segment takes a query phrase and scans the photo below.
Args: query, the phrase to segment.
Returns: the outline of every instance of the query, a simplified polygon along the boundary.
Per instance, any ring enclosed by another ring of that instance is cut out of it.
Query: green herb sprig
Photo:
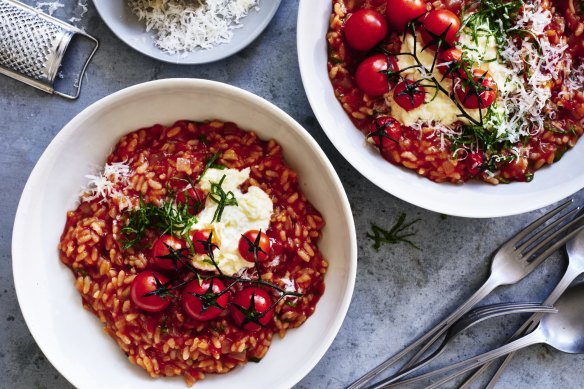
[[[223,165],[216,163],[217,159],[221,156],[221,152],[217,152],[211,157],[206,161],[205,166],[202,172],[199,176],[196,181],[198,183],[204,176],[210,168],[212,168],[220,170],[224,170],[226,167]]]
[[[494,0],[474,0],[464,7],[461,16],[461,26],[460,31],[467,27],[470,32],[471,38],[477,45],[479,36],[487,34],[492,35],[499,45],[503,44],[507,36],[514,31],[514,24],[519,12],[524,4],[523,0],[512,0],[508,1]],[[482,27],[487,25],[487,30]],[[469,11],[474,11],[467,15]]]
[[[172,193],[163,201],[160,207],[150,203],[145,203],[140,195],[139,208],[132,210],[127,213],[127,221],[125,226],[120,230],[124,237],[121,241],[123,249],[127,249],[140,243],[143,239],[147,230],[154,230],[163,234],[167,234],[186,239],[190,247],[192,247],[192,243],[189,233],[192,227],[198,220],[196,216],[192,215],[188,202],[175,204],[175,197]]]
[[[208,196],[213,201],[218,204],[211,223],[220,221],[224,210],[226,206],[238,206],[238,203],[233,191],[225,192],[222,185],[226,177],[224,174],[218,183],[211,183],[211,191]]]
[[[382,244],[391,244],[406,243],[419,250],[419,247],[408,238],[413,237],[416,233],[412,231],[404,231],[419,221],[421,219],[416,219],[406,223],[406,213],[401,213],[397,221],[389,231],[373,223],[371,225],[372,233],[367,233],[367,237],[373,241],[373,248],[378,252]]]

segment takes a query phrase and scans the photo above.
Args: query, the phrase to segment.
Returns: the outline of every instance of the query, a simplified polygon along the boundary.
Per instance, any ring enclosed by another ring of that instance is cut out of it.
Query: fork
[[[530,312],[537,312],[536,314],[554,313],[558,310],[551,306],[538,303],[499,303],[485,306],[473,309],[450,327],[440,346],[429,355],[408,369],[384,380],[374,385],[373,388],[395,382],[427,365],[441,354],[449,342],[461,332],[481,322],[495,317],[512,314]]]
[[[433,344],[447,331],[449,327],[495,289],[499,286],[513,284],[520,281],[529,274],[552,253],[583,229],[584,225],[578,225],[584,218],[584,214],[570,220],[575,213],[579,211],[579,207],[570,210],[538,231],[533,232],[571,205],[574,200],[569,200],[539,218],[502,245],[494,255],[489,278],[471,297],[445,319],[405,349],[385,361],[352,383],[347,389],[357,389],[361,388],[382,372],[417,348],[424,345],[400,371],[411,367],[428,348]],[[578,226],[575,230],[567,233],[573,226]]]
[[[580,274],[584,273],[584,255],[579,253],[584,253],[583,241],[584,243],[584,232],[565,244],[568,252],[568,266],[562,278],[554,289],[546,299],[543,304],[549,305],[554,304],[557,300],[570,285]],[[518,337],[534,330],[537,326],[542,316],[536,313],[525,322],[513,335],[510,340],[514,340]],[[503,363],[498,369],[487,385],[485,389],[492,389],[499,378],[514,356],[514,353],[510,353],[505,359]],[[484,365],[471,376],[461,385],[459,389],[468,389],[472,383],[482,374],[483,374],[493,362]]]

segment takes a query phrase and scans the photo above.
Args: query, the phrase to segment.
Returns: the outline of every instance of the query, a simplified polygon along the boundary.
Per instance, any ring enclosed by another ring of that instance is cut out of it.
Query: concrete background
[[[251,46],[229,59],[205,66],[178,66],[158,62],[133,51],[117,39],[99,18],[91,2],[87,13],[78,24],[100,40],[101,47],[89,68],[80,99],[72,102],[40,92],[0,75],[0,134],[0,181],[5,187],[0,193],[0,370],[0,388],[70,388],[70,384],[51,366],[33,340],[22,318],[14,290],[11,263],[11,231],[19,197],[29,174],[43,151],[60,129],[81,110],[99,99],[125,87],[151,80],[175,77],[205,78],[235,85],[265,98],[285,110],[308,130],[320,144],[336,168],[348,194],[355,217],[360,255],[355,293],[346,319],[335,341],[319,364],[298,384],[297,388],[342,388],[408,344],[474,292],[488,276],[491,253],[508,238],[543,212],[542,210],[519,216],[486,220],[447,217],[413,206],[382,191],[358,174],[333,147],[316,121],[303,90],[296,57],[296,26],[297,0],[285,0],[269,27]],[[520,353],[499,383],[499,388],[581,388],[584,381],[584,356],[565,355],[542,346],[536,346]],[[556,254],[527,279],[517,285],[499,289],[488,301],[541,301],[553,289],[565,266],[565,254]],[[501,343],[521,322],[519,317],[495,320],[481,325],[459,337],[437,364],[472,354]],[[418,218],[423,220],[412,227],[416,234],[412,239],[421,250],[402,244],[385,246],[377,253],[365,235],[372,222],[390,228],[402,211],[411,219]],[[69,0],[54,15],[64,20],[79,15],[81,10],[76,0]],[[582,203],[584,191],[573,196]],[[40,3],[28,0],[28,4]]]

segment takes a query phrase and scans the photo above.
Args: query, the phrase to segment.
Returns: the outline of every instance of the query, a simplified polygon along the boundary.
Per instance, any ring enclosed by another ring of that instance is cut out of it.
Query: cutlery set
[[[491,267],[491,273],[486,282],[472,296],[450,315],[403,350],[388,359],[351,384],[347,389],[379,389],[411,384],[447,373],[451,374],[424,387],[431,388],[438,387],[468,371],[480,367],[461,387],[467,388],[498,358],[509,354],[489,384],[489,388],[493,387],[503,371],[509,363],[515,351],[533,344],[544,343],[564,352],[575,353],[584,353],[584,305],[578,305],[579,298],[584,298],[584,287],[578,286],[566,291],[571,284],[584,270],[584,213],[580,212],[580,207],[570,208],[573,200],[569,200],[533,222],[501,246],[494,255]],[[531,312],[536,312],[513,336],[506,345],[482,355],[405,380],[400,380],[428,364],[442,352],[446,344],[460,332],[481,321],[497,316],[520,312]],[[569,265],[563,277],[554,290],[542,304],[502,304],[472,309],[498,286],[516,284],[527,276],[555,251],[565,244],[569,259]],[[413,357],[394,374],[372,385],[367,386],[385,371],[413,352]],[[427,351],[435,345],[443,337],[442,344],[427,356]],[[558,311],[556,315],[548,309],[554,304]]]

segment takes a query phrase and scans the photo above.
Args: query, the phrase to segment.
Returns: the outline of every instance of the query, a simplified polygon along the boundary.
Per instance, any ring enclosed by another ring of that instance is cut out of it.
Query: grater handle
[[[89,39],[95,44],[94,48],[89,55],[86,60],[79,75],[75,92],[75,94],[71,95],[63,93],[52,88],[51,92],[49,92],[68,99],[70,100],[74,100],[78,98],[80,94],[81,88],[86,70],[91,60],[95,54],[99,46],[99,42],[93,37],[87,34],[78,28],[77,31],[74,31],[76,34],[81,35]]]

